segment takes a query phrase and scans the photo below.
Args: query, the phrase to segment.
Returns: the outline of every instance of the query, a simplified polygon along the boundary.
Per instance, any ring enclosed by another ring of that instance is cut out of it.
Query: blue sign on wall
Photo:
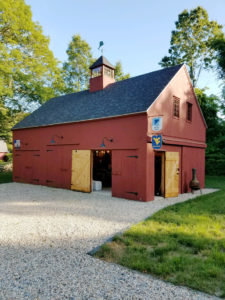
[[[14,140],[14,147],[16,148],[20,148],[20,140]]]
[[[162,146],[162,135],[153,135],[152,138],[152,145],[153,149],[160,149]]]
[[[153,117],[152,120],[152,130],[155,131],[161,131],[162,129],[162,117]]]

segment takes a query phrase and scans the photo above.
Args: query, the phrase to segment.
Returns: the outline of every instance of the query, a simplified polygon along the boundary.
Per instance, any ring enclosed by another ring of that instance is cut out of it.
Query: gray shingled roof
[[[183,65],[179,65],[167,68],[157,71],[138,76],[114,83],[102,90],[94,92],[90,92],[87,90],[80,92],[54,98],[52,98],[35,111],[13,127],[13,131],[15,129],[44,126],[56,124],[75,122],[111,117],[126,115],[137,113],[146,112],[149,107],[181,67]]]
[[[115,68],[104,56],[100,56],[90,67],[89,69],[92,69],[100,66],[105,65],[113,69],[115,69]]]

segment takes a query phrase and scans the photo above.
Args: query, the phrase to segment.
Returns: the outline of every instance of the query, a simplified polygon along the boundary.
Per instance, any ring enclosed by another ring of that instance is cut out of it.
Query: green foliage
[[[25,118],[29,113],[26,113],[22,111],[18,111],[18,110],[6,107],[3,103],[0,102],[0,129],[1,127],[0,134],[0,139],[6,140],[5,141],[9,144],[13,143],[12,142],[12,135],[11,128],[18,122]]]
[[[222,95],[221,96],[222,100],[220,104],[220,109],[225,117],[225,84],[222,89]]]
[[[12,172],[3,172],[1,173],[0,171],[0,184],[5,183],[13,182],[12,181]]]
[[[218,113],[221,103],[220,99],[216,96],[213,95],[209,96],[206,95],[203,90],[195,89],[195,92],[199,102],[208,127],[207,129],[206,138],[207,147],[206,150],[206,174],[216,175],[225,175],[225,151],[224,153],[225,145],[225,138],[224,134],[225,130],[225,121],[221,118],[218,117]]]
[[[116,236],[111,243],[107,243],[94,255],[108,261],[120,264],[126,267],[140,271],[140,272],[153,274],[163,279],[179,285],[183,285],[225,298],[225,288],[224,284],[225,274],[225,229],[224,225],[225,221],[225,177],[220,177],[208,177],[206,182],[212,187],[216,187],[222,190],[211,194],[199,197],[184,203],[180,203],[163,209],[144,221],[132,227],[120,236]]]
[[[206,176],[205,181],[205,186],[208,188],[216,188],[225,190],[225,177],[219,176]]]
[[[93,61],[90,46],[78,35],[73,36],[72,40],[67,50],[68,57],[68,61],[64,63],[63,68],[59,68],[59,62],[55,59],[53,54],[49,47],[49,38],[44,35],[41,26],[32,20],[32,14],[30,6],[26,5],[25,0],[0,0],[0,129],[0,137],[9,142],[11,141],[11,134],[10,130],[14,124],[21,120],[27,114],[24,112],[29,112],[52,97],[71,92],[82,90],[87,88],[89,83],[89,68]],[[121,65],[119,77],[120,79],[123,75]]]
[[[87,89],[89,84],[90,71],[89,68],[94,61],[91,52],[91,47],[86,41],[81,39],[80,35],[77,34],[72,37],[72,41],[69,44],[68,48],[66,52],[68,56],[68,60],[63,64],[64,76],[66,84],[66,92],[69,93],[76,92]]]
[[[118,81],[124,80],[130,78],[130,74],[129,73],[125,74],[124,73],[122,67],[122,65],[120,61],[118,61],[115,66],[115,80]]]
[[[184,63],[189,67],[189,72],[194,86],[196,86],[199,77],[201,73],[202,69],[207,69],[212,67],[212,63],[216,58],[216,51],[211,45],[213,40],[219,36],[223,35],[222,30],[223,26],[218,24],[216,21],[209,21],[208,14],[206,10],[199,6],[194,9],[189,11],[185,9],[178,17],[178,21],[175,22],[176,30],[172,31],[171,42],[170,40],[169,56],[164,56],[159,64],[163,67],[173,66],[174,65]]]
[[[95,60],[91,53],[92,51],[90,45],[77,34],[72,37],[72,41],[69,44],[67,51],[68,59],[63,65],[64,77],[66,84],[66,92],[69,93],[76,92],[87,89],[89,85],[89,81],[90,73],[89,67],[92,65]],[[126,79],[131,76],[128,74],[124,74],[122,68],[122,64],[118,61],[115,67],[115,80],[118,81]]]
[[[207,134],[207,141],[208,141],[214,137],[215,137],[221,134],[220,120],[217,114],[219,110],[219,99],[217,96],[213,95],[208,96],[205,92],[204,90],[199,89],[195,88],[195,93],[202,110],[205,119],[208,127]]]
[[[9,109],[5,107],[3,103],[0,102],[0,128],[1,126],[0,135],[0,139],[1,139],[5,140],[9,142],[9,138],[10,138],[9,134],[10,130],[9,121]]]
[[[217,51],[216,61],[217,60],[219,74],[222,79],[224,79],[225,77],[225,38],[223,34],[222,35],[212,41],[212,48]]]
[[[58,66],[58,61],[54,58],[53,54],[49,49],[49,38],[45,37],[39,24],[32,21],[32,14],[29,6],[25,4],[24,0],[5,0],[0,2],[0,101],[8,106],[21,110],[27,107],[28,103],[34,102],[42,103],[55,95],[60,94],[63,88],[63,82],[60,69]]]
[[[0,137],[11,143],[11,134],[10,129],[27,114],[23,111],[30,111],[30,103],[40,104],[52,97],[61,94],[64,89],[64,84],[60,69],[58,65],[58,61],[54,58],[53,54],[49,49],[49,39],[45,37],[39,24],[32,21],[32,14],[29,6],[25,4],[24,0],[5,0],[0,2],[0,128],[1,126]]]
[[[203,69],[209,69],[214,67],[214,62],[218,63],[221,78],[224,78],[224,50],[225,40],[221,25],[214,21],[209,21],[207,11],[201,7],[198,7],[190,11],[185,10],[178,16],[178,20],[175,24],[177,28],[172,33],[169,51],[169,56],[165,56],[160,63],[161,67],[166,67],[178,64],[184,63],[188,66],[191,79],[195,88],[199,77]],[[219,114],[225,114],[225,87],[224,89],[223,97],[219,98],[213,95],[207,96],[204,90],[195,89],[195,91],[208,127],[206,141],[208,146],[206,150],[206,174],[225,174],[225,164],[224,141],[225,123],[223,119],[219,117]]]
[[[225,175],[225,155],[224,151],[225,147],[225,136],[222,136],[209,142],[206,151],[206,174],[215,175]],[[222,128],[225,128],[225,124],[224,127]]]

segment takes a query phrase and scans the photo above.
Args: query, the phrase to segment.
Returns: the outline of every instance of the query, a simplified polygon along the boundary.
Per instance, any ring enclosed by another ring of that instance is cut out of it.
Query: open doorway
[[[101,181],[102,183],[102,187],[105,188],[111,188],[112,184],[112,171],[111,156],[112,158],[111,151],[109,150],[96,150],[94,151],[93,152],[93,180],[96,181]]]
[[[155,196],[163,196],[164,198],[165,182],[164,177],[165,169],[164,156],[164,152],[155,152]]]

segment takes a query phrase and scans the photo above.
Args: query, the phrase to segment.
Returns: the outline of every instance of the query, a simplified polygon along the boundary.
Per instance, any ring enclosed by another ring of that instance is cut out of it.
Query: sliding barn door
[[[71,189],[73,190],[85,192],[91,192],[92,188],[92,155],[91,150],[72,150],[72,166],[71,185]]]
[[[165,196],[166,198],[171,197],[177,197],[179,193],[179,152],[165,152]]]

